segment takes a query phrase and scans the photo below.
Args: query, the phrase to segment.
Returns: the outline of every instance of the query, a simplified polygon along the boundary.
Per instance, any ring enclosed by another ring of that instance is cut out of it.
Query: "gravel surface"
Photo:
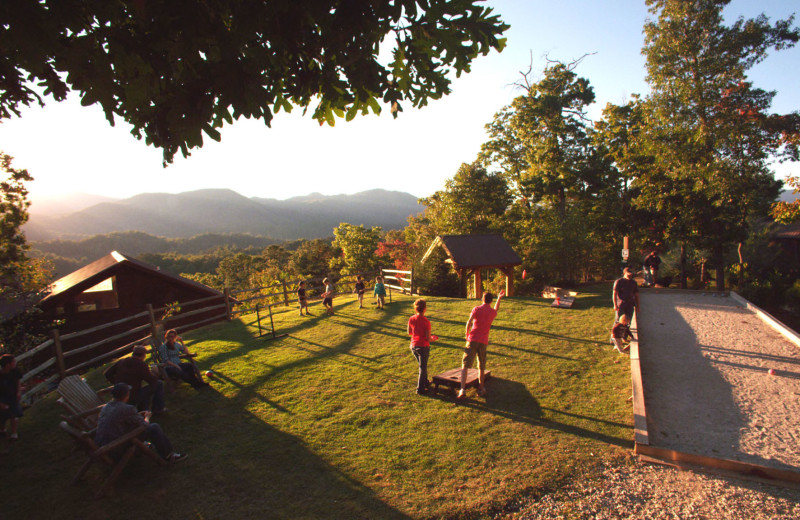
[[[800,519],[800,491],[775,487],[757,482],[750,482],[643,463],[614,463],[604,467],[601,474],[574,482],[538,499],[522,500],[518,511],[501,515],[496,518],[528,520],[549,519],[664,519],[788,520]]]
[[[731,298],[712,295],[642,291],[639,321],[640,355],[651,445],[682,451],[800,471],[800,350]],[[727,519],[733,520],[800,519],[800,491],[756,482],[628,460],[609,462],[589,477],[578,479],[545,496],[523,498],[496,519]]]

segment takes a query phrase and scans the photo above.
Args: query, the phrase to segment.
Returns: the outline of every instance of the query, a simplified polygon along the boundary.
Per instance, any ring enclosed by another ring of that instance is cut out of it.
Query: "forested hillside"
[[[231,190],[218,189],[214,190],[200,190],[176,194],[156,193],[141,194],[127,199],[100,203],[66,215],[52,216],[43,207],[39,214],[34,212],[24,229],[29,240],[34,242],[58,239],[83,239],[94,235],[128,231],[137,231],[153,235],[175,238],[210,233],[248,233],[281,240],[330,236],[333,228],[342,222],[393,229],[405,227],[409,216],[418,214],[423,209],[412,194],[382,190],[372,190],[350,195],[326,196],[315,194],[283,200],[260,198],[248,198]]]

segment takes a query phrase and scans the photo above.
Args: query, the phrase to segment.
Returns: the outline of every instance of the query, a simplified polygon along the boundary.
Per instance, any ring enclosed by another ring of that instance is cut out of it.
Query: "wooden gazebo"
[[[481,269],[499,269],[506,275],[506,295],[513,296],[513,268],[523,262],[501,235],[493,234],[488,235],[445,235],[437,236],[421,260],[423,264],[436,248],[442,246],[449,258],[445,261],[452,264],[458,274],[461,284],[461,296],[466,298],[466,281],[470,275],[474,276],[475,295],[477,299],[482,297],[481,276]]]

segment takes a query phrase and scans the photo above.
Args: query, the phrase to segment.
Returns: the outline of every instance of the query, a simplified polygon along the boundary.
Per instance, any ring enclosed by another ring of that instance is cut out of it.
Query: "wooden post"
[[[52,333],[54,341],[54,345],[55,357],[56,357],[59,375],[62,380],[65,376],[65,366],[64,359],[60,337],[60,332],[56,329],[52,329]]]
[[[154,345],[158,343],[159,341],[158,329],[152,304],[147,304],[146,307],[149,314],[150,323],[151,327],[151,334],[153,341]]]
[[[257,320],[259,332],[259,337],[263,335],[260,319],[260,303],[256,303],[256,307]]]
[[[502,270],[506,276],[506,296],[513,296],[514,286],[513,281],[514,267],[510,266]]]
[[[271,326],[272,336],[273,340],[276,337],[275,332],[273,317],[271,309],[272,305],[268,305],[269,314]]]
[[[462,298],[467,298],[467,285],[466,281],[468,276],[466,270],[467,269],[458,269],[459,282],[460,288],[460,294]]]
[[[284,300],[285,306],[288,307],[289,305],[287,286],[285,280],[281,280],[282,286],[283,286]]]
[[[225,286],[223,293],[226,307],[226,311],[227,319],[228,321],[232,320],[232,315],[230,301],[230,293],[229,289]]]
[[[475,297],[477,299],[482,299],[482,285],[481,272],[480,268],[474,269],[474,275]]]

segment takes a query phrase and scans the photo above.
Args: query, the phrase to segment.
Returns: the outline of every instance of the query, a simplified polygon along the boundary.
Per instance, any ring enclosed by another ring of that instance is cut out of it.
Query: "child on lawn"
[[[335,286],[328,278],[324,278],[323,283],[325,287],[325,291],[323,294],[323,305],[325,306],[327,315],[334,315],[333,306],[333,297],[335,293]]]
[[[298,285],[297,292],[298,300],[300,307],[300,316],[303,316],[303,310],[305,307],[306,313],[306,317],[311,315],[308,308],[308,303],[305,285],[305,281],[300,281]]]
[[[612,340],[614,344],[614,348],[621,354],[629,349],[629,345],[624,344],[626,341],[633,338],[633,336],[628,325],[629,319],[626,314],[621,314],[618,321],[612,328]]]
[[[430,351],[430,342],[439,338],[431,335],[431,326],[429,320],[424,316],[426,309],[426,301],[423,299],[418,299],[414,303],[415,314],[408,321],[407,331],[411,339],[410,349],[418,363],[419,369],[416,393],[422,395],[428,393],[431,384],[428,378],[427,367]]]
[[[357,276],[357,280],[356,281],[354,290],[357,294],[357,298],[359,303],[359,309],[363,309],[363,298],[365,291],[365,285],[363,280],[361,276]]]
[[[378,276],[375,283],[373,292],[376,298],[377,308],[383,310],[385,301],[386,291],[382,276]]]

